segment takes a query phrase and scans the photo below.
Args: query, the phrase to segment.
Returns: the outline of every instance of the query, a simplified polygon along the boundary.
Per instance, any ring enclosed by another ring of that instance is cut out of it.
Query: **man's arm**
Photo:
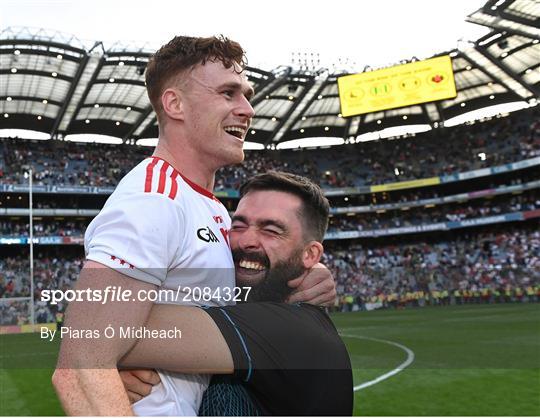
[[[151,330],[170,330],[179,329],[182,337],[178,339],[164,338],[150,338],[140,339],[127,355],[120,360],[119,365],[123,367],[140,367],[156,368],[186,373],[205,374],[231,374],[234,370],[233,360],[229,347],[220,330],[211,317],[202,308],[174,305],[153,305],[145,328]]]
[[[57,367],[53,377],[53,384],[66,413],[70,415],[132,415],[129,401],[116,368],[117,362],[136,343],[136,338],[119,338],[120,328],[126,329],[132,327],[138,328],[144,324],[152,306],[152,302],[139,300],[138,291],[155,290],[156,286],[130,278],[114,270],[96,262],[88,261],[82,270],[74,290],[85,290],[100,291],[104,294],[114,286],[119,290],[132,292],[128,302],[89,302],[87,295],[83,296],[84,301],[72,301],[67,309],[65,327],[70,331],[63,336]],[[115,334],[113,338],[108,338],[110,329],[114,330]],[[110,328],[106,334],[105,328]]]

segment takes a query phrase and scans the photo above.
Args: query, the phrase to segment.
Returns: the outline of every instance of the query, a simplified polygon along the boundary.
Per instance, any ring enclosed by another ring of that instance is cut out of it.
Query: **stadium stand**
[[[423,207],[412,208],[405,211],[398,208],[384,213],[356,214],[351,213],[345,217],[333,216],[330,221],[329,232],[353,230],[377,229],[429,224],[441,222],[455,222],[473,218],[480,218],[507,213],[526,211],[533,211],[540,208],[540,196],[536,190],[527,194],[510,197],[504,196],[488,200],[472,201],[468,204],[460,203],[454,203],[427,209]]]
[[[327,245],[324,262],[333,271],[339,295],[334,308],[345,311],[379,307],[407,307],[431,305],[473,303],[537,302],[540,297],[540,225],[537,221],[531,225],[505,227],[497,226],[459,234],[455,236],[448,234],[441,237],[432,236],[407,239],[397,236],[394,243],[361,241],[345,245],[330,241]],[[70,257],[60,256],[58,250],[53,250],[50,257],[39,256],[34,261],[35,297],[37,302],[43,289],[56,289],[67,290],[73,286],[83,262],[82,251],[74,252]],[[29,260],[26,254],[0,259],[0,298],[24,296],[29,294]],[[16,302],[0,303],[0,309],[10,314],[3,316],[1,325],[14,325],[28,322],[28,303]],[[53,306],[40,303],[38,311],[42,313],[37,322],[50,322],[58,310],[66,308],[61,304]]]
[[[35,221],[33,224],[33,234],[35,237],[44,236],[83,236],[87,225],[87,221]],[[3,236],[29,237],[30,226],[27,221],[16,220],[4,221],[0,220],[0,234]]]
[[[537,30],[528,17],[531,9],[521,2],[490,3],[468,17],[469,21],[489,27],[491,32],[466,47],[437,54],[451,56],[457,97],[343,118],[336,80],[350,70],[283,66],[270,71],[248,67],[247,74],[256,91],[252,101],[256,114],[246,140],[254,150],[247,151],[244,163],[219,170],[214,190],[231,212],[237,207],[239,186],[250,176],[270,170],[284,170],[307,176],[321,185],[332,205],[330,226],[325,241],[325,263],[333,270],[339,293],[334,309],[342,311],[471,303],[539,302],[540,296],[540,177],[539,42]],[[141,141],[158,136],[157,123],[144,89],[144,69],[152,51],[119,43],[108,49],[99,41],[89,46],[70,35],[25,28],[5,28],[0,34],[3,58],[0,64],[0,118],[7,129],[29,129],[49,135],[51,140],[34,140],[16,137],[0,138],[0,325],[21,325],[29,322],[30,297],[36,302],[35,318],[38,323],[51,322],[66,306],[43,304],[38,298],[44,289],[71,289],[83,262],[82,235],[123,175],[153,151]],[[33,169],[34,296],[30,294],[28,170]],[[517,102],[519,111],[493,114],[453,126],[450,122],[470,111]],[[74,134],[110,135],[120,140],[119,144],[78,143],[67,139]],[[316,146],[316,137],[338,138],[338,146]],[[290,141],[313,137],[313,147],[301,148],[290,145]],[[493,21],[493,7],[505,10]],[[384,133],[396,127],[405,128],[398,134]]]
[[[468,219],[525,211],[533,211],[540,208],[540,196],[536,189],[524,194],[509,197],[505,195],[487,200],[473,200],[467,205],[458,202],[428,209],[424,207],[419,207],[404,211],[398,208],[380,213],[382,211],[358,214],[350,213],[345,216],[331,216],[328,232],[393,228],[404,226],[423,225],[441,222],[456,222]],[[63,237],[82,237],[90,218],[84,218],[71,221],[67,219],[44,218],[33,222],[34,237],[58,236]],[[6,220],[0,219],[0,235],[4,237],[28,237],[30,227],[28,221],[17,218]]]
[[[288,171],[307,176],[321,184],[325,188],[361,186],[426,178],[480,169],[528,159],[540,156],[540,116],[538,108],[534,108],[510,116],[472,125],[462,125],[444,132],[419,134],[404,141],[381,141],[369,142],[360,147],[354,145],[321,150],[258,152],[247,152],[246,161],[240,165],[221,169],[217,175],[216,190],[237,189],[249,176],[270,170]],[[4,168],[0,176],[2,184],[25,184],[24,172],[31,166],[35,168],[34,181],[36,185],[97,186],[115,186],[127,171],[137,162],[151,154],[151,148],[125,145],[81,144],[70,142],[59,142],[52,145],[46,141],[26,141],[18,139],[3,139],[0,143],[0,150]]]
[[[537,222],[533,219],[517,227],[514,222],[508,226],[496,222],[490,227],[474,227],[469,231],[442,232],[442,237],[416,230],[404,232],[403,228],[475,220],[512,213],[538,213],[540,208],[538,173],[535,166],[504,175],[494,173],[475,182],[460,182],[454,189],[469,192],[466,198],[442,187],[423,187],[379,193],[332,193],[346,187],[402,180],[391,168],[404,167],[404,178],[411,179],[453,174],[527,160],[540,155],[540,133],[536,108],[471,126],[465,125],[447,129],[447,135],[440,142],[431,134],[420,134],[403,142],[387,141],[369,143],[361,149],[361,156],[351,156],[350,145],[325,149],[293,151],[248,152],[244,164],[219,170],[216,191],[229,191],[227,200],[232,211],[237,200],[232,193],[249,176],[272,169],[292,171],[312,178],[324,187],[334,207],[328,233],[338,240],[327,240],[325,262],[332,270],[337,280],[339,296],[333,309],[342,311],[386,307],[406,307],[460,303],[537,302],[540,280],[540,243]],[[80,186],[103,187],[106,193],[101,198],[76,190],[70,194],[36,194],[36,211],[43,210],[43,215],[34,220],[34,238],[48,244],[52,236],[62,238],[64,244],[74,244],[77,248],[69,258],[60,256],[54,246],[34,260],[35,301],[43,289],[69,289],[82,265],[82,237],[86,227],[116,183],[131,166],[151,152],[148,148],[129,145],[105,145],[58,142],[52,147],[45,141],[31,141],[11,138],[0,141],[3,172],[0,182],[4,187],[25,185],[24,173],[30,165],[35,168],[34,183],[38,186]],[[0,286],[2,325],[21,325],[29,322],[29,301],[5,299],[29,296],[29,260],[24,254],[0,258],[1,269]],[[27,196],[5,192],[0,203],[6,217],[0,218],[0,234],[2,239],[28,239],[29,227],[27,218],[6,216],[17,207],[26,214]],[[339,240],[344,232],[376,230],[397,243],[379,242],[382,238]],[[62,305],[52,307],[38,302],[35,317],[37,322],[51,322]],[[352,161],[358,161],[356,169],[344,169]],[[427,160],[414,159],[416,155],[426,156]],[[87,211],[86,216],[81,216],[80,210]],[[485,160],[477,157],[485,152]],[[407,166],[407,158],[415,165]],[[385,161],[385,170],[378,161]],[[436,202],[426,206],[425,201]]]
[[[409,241],[422,239],[422,234],[405,239],[397,231],[392,237],[402,242],[392,246],[365,247],[354,240],[344,246],[329,240],[325,261],[332,269],[338,282],[339,297],[336,303],[336,310],[364,309],[368,306],[422,306],[427,304],[479,302],[535,301],[539,281],[539,253],[537,223],[523,227],[494,225],[490,231],[462,233],[456,238],[448,236],[436,243],[421,242],[411,245]],[[335,207],[329,229],[329,233],[395,228],[444,222],[456,222],[506,213],[533,212],[540,208],[538,174],[534,167],[498,180],[496,174],[485,179],[492,190],[501,190],[500,194],[488,195],[489,199],[472,199],[465,202],[461,193],[451,202],[452,195],[436,188],[423,188],[394,192],[391,199],[388,193],[367,193],[346,197],[348,204],[369,204],[363,209],[343,205],[342,197],[332,197],[332,190],[345,184],[328,175],[328,161],[339,161],[339,167],[348,156],[346,146],[333,149],[288,152],[276,160],[262,153],[249,153],[245,164],[220,171],[217,190],[237,188],[248,176],[272,169],[289,170],[315,179],[328,190]],[[32,164],[41,163],[43,172],[33,178],[38,185],[60,185],[64,179],[72,179],[67,185],[87,185],[113,185],[123,173],[121,166],[128,167],[147,154],[148,149],[125,145],[121,146],[85,145],[61,142],[53,153],[43,142],[12,140],[2,141],[4,164],[12,175],[2,179],[3,184],[23,184],[24,166],[13,161],[21,159]],[[524,111],[506,118],[496,119],[471,133],[469,125],[451,129],[449,134],[470,157],[466,166],[462,154],[454,155],[447,150],[441,154],[447,157],[437,167],[444,172],[448,166],[466,170],[484,168],[486,162],[473,157],[480,152],[498,152],[491,163],[515,162],[537,156],[539,140],[538,123],[534,120],[535,111]],[[70,287],[82,262],[82,253],[70,259],[55,257],[35,260],[36,296],[38,301],[40,289]],[[2,258],[1,298],[29,295],[28,279],[16,279],[29,276],[27,257]],[[33,224],[36,238],[53,236],[82,238],[86,225],[97,210],[83,219],[42,217]],[[79,194],[61,197],[57,195],[37,202],[37,209],[71,210],[84,207]],[[28,302],[15,301],[1,306],[5,314],[3,325],[28,322]],[[27,237],[29,229],[28,221],[19,217],[1,221],[0,230],[4,238]],[[496,148],[467,148],[467,144],[485,142],[485,138],[505,130],[509,145]],[[363,151],[366,161],[376,160],[394,149],[395,141],[385,141]],[[414,153],[433,156],[429,138],[423,141],[420,134]],[[448,199],[428,209],[423,205],[402,210],[401,203],[412,206],[417,202],[441,197]],[[38,320],[50,320],[56,314],[44,305],[36,311]],[[1,202],[12,207],[16,201],[22,209],[27,203],[22,199]],[[60,165],[55,163],[54,153],[66,156]],[[522,190],[514,189],[531,183],[531,188]],[[350,183],[358,184],[365,179],[355,179]],[[368,157],[368,150],[379,156]],[[497,256],[490,256],[494,246]],[[511,262],[519,254],[518,263]],[[459,189],[471,189],[460,184]],[[475,192],[482,198],[487,194]]]
[[[395,244],[366,242],[345,246],[331,246],[325,256],[325,263],[333,268],[338,284],[338,292],[341,296],[336,304],[336,309],[346,310],[365,309],[367,304],[383,307],[407,307],[456,303],[537,302],[540,295],[540,235],[538,222],[527,226],[497,227],[451,236],[394,240]]]

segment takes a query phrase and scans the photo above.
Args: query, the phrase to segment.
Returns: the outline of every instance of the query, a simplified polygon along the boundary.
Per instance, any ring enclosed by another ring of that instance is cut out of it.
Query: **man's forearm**
[[[67,414],[74,415],[133,415],[129,401],[116,367],[119,359],[133,347],[137,340],[134,336],[123,337],[119,330],[142,326],[146,320],[152,306],[152,301],[114,301],[104,304],[98,304],[92,301],[77,300],[70,303],[66,312],[66,328],[74,331],[63,337],[56,370],[53,376],[53,384]],[[93,262],[87,262],[76,285],[76,289],[103,290],[111,286],[130,290],[135,294],[140,290],[151,291],[156,286],[136,281],[113,270]]]
[[[83,416],[84,415],[92,415],[91,408],[85,393],[80,387],[78,374],[75,369],[56,369],[52,377],[52,383],[55,390],[64,410],[67,415]]]
[[[134,347],[119,361],[119,366],[133,368],[157,368],[175,372],[211,374],[229,374],[234,372],[234,366],[232,356],[228,346],[219,329],[212,319],[204,310],[199,308],[175,305],[153,305],[145,327],[156,331],[177,329],[181,330],[181,338],[162,339],[154,338],[147,338],[139,339]]]
[[[115,369],[57,369],[53,376],[53,384],[66,414],[80,416],[128,416],[133,415],[129,400],[125,391],[117,370]]]

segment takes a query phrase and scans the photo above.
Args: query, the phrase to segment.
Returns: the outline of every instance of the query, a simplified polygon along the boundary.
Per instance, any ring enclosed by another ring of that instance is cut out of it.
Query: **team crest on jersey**
[[[199,228],[197,231],[197,237],[201,240],[208,243],[213,243],[220,242],[218,238],[215,234],[211,229],[211,228],[207,226],[208,227]]]
[[[229,232],[228,230],[224,228],[220,228],[220,231],[228,246],[230,247],[229,236]]]

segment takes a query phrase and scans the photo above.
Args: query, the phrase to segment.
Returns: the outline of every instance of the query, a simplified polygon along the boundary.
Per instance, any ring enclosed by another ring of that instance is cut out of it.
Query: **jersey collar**
[[[219,199],[211,192],[205,189],[192,181],[186,177],[171,164],[163,158],[155,156],[152,156],[148,158],[151,158],[155,160],[160,160],[166,163],[172,167],[180,176],[193,190],[206,197],[210,199],[221,203]]]

